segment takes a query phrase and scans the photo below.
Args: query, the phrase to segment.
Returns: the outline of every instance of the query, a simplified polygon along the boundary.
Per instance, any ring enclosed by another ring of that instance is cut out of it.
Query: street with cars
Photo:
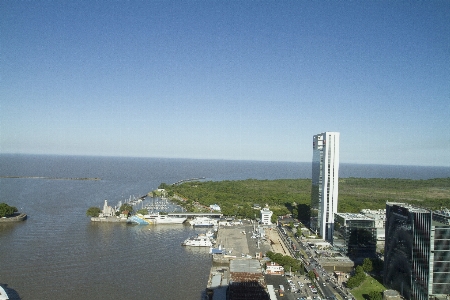
[[[290,276],[288,270],[286,270],[286,286],[290,287],[283,298],[291,300],[301,300],[312,299],[316,300],[329,299],[352,299],[345,287],[338,285],[335,280],[333,275],[328,273],[320,264],[317,259],[316,261],[315,252],[308,243],[303,243],[300,239],[296,238],[293,232],[289,228],[278,226],[277,229],[280,237],[292,256],[297,258],[302,261],[305,267],[306,271],[305,275],[297,276]],[[308,271],[315,271],[316,275],[316,279],[311,282],[307,275]],[[309,256],[303,257],[300,253],[301,250]]]

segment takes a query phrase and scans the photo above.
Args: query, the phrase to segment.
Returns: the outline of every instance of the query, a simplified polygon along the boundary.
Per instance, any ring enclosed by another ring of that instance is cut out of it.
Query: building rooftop
[[[434,211],[432,217],[432,225],[435,226],[450,226],[450,215],[445,214],[439,211]]]
[[[257,273],[261,274],[262,272],[261,267],[259,261],[251,259],[235,259],[230,261],[230,272],[238,272],[253,273]]]
[[[379,209],[375,210],[367,209],[362,209],[361,212],[363,214],[370,214],[381,215],[385,215],[386,213],[386,209]]]
[[[406,203],[390,202],[386,202],[386,204],[391,206],[395,205],[406,208],[411,212],[416,213],[426,213],[431,211],[426,209],[414,206],[411,205]]]
[[[335,214],[341,217],[346,220],[373,220],[373,219],[366,216],[362,214],[358,213],[337,213]]]

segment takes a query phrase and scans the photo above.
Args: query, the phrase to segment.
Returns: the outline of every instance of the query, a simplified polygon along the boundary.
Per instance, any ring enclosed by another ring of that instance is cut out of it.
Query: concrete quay
[[[257,253],[264,255],[267,251],[279,252],[287,255],[285,247],[281,240],[275,227],[271,228],[265,228],[265,238],[252,238],[254,228],[252,223],[243,223],[242,225],[226,226],[222,226],[219,228],[216,240],[218,246],[220,245],[227,250],[228,254],[233,258],[244,257],[250,257],[255,258]]]
[[[128,219],[125,219],[117,217],[91,217],[91,221],[94,222],[102,222],[119,223],[130,223],[132,222]]]
[[[245,299],[255,299],[262,300],[269,299],[265,290],[267,286],[263,270],[265,261],[261,259],[267,251],[279,252],[289,256],[282,242],[275,227],[270,227],[264,228],[264,236],[260,238],[254,238],[254,224],[244,221],[242,225],[226,226],[220,226],[216,239],[216,247],[220,246],[225,250],[225,254],[219,254],[213,255],[213,264],[211,269],[207,287],[204,294],[204,299],[215,300],[226,300],[227,294],[234,299],[243,299],[242,296],[245,295]],[[280,280],[285,278],[278,275]]]

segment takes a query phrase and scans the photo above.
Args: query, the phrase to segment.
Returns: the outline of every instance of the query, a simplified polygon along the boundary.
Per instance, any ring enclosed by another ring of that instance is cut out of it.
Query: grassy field
[[[375,291],[382,292],[387,289],[375,279],[367,274],[366,278],[360,286],[352,290],[351,289],[351,293],[355,298],[357,300],[361,300],[368,299],[368,296],[371,291]]]

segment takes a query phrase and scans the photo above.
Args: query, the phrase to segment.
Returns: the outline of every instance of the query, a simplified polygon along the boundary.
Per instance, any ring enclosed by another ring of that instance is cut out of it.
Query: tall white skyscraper
[[[311,222],[310,227],[314,230],[326,240],[332,243],[334,228],[334,214],[337,213],[338,199],[338,183],[339,161],[339,138],[340,134],[337,132],[325,132],[313,136],[312,180],[311,203]]]

